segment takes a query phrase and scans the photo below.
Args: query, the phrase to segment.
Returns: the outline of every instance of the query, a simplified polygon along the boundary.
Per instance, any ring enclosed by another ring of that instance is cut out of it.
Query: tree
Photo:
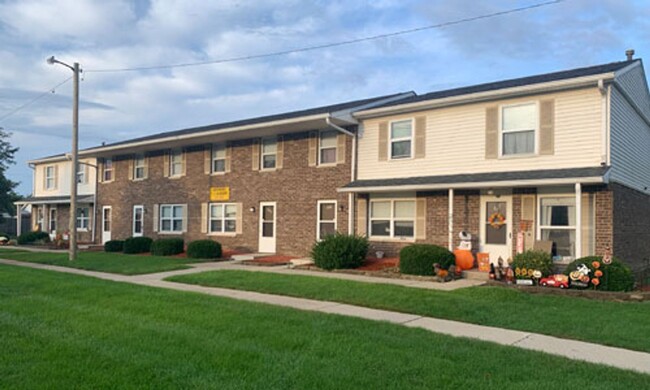
[[[11,134],[0,127],[0,212],[6,212],[13,216],[15,209],[13,202],[21,198],[14,191],[18,183],[10,180],[5,175],[5,174],[10,165],[16,164],[15,163],[14,155],[19,149],[12,146],[9,141]]]

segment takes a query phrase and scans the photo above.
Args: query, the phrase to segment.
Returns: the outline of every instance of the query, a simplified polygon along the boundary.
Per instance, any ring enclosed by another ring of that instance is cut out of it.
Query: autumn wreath
[[[493,228],[498,229],[505,224],[505,218],[502,213],[497,212],[492,214],[488,217],[488,222]]]

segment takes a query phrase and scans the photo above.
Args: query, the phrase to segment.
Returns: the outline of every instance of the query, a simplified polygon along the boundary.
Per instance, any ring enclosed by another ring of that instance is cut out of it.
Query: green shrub
[[[146,253],[151,251],[151,247],[153,240],[148,237],[130,237],[125,240],[123,246],[123,252],[126,254],[131,254]]]
[[[328,235],[320,241],[315,243],[312,248],[311,255],[317,267],[328,270],[350,268],[356,268],[362,265],[366,257],[368,251],[369,245],[367,238],[360,236],[336,233],[332,235]]]
[[[0,233],[0,237],[4,237],[8,240],[11,239],[10,235],[5,233]]]
[[[34,231],[19,235],[17,240],[19,245],[33,244],[38,241],[48,242],[50,241],[50,237],[48,233],[39,231]]]
[[[631,269],[617,258],[612,258],[611,264],[606,264],[602,263],[602,257],[598,256],[590,256],[577,259],[568,265],[565,271],[566,276],[577,269],[579,265],[584,264],[591,270],[589,275],[591,279],[595,277],[596,269],[592,263],[599,262],[601,267],[597,268],[604,274],[599,278],[600,284],[594,288],[604,291],[630,291],[634,288],[635,280]]]
[[[511,265],[511,267],[515,273],[515,277],[519,279],[528,279],[532,278],[532,271],[537,270],[541,272],[544,277],[549,276],[553,271],[553,261],[551,256],[549,253],[542,251],[529,250],[516,255]]]
[[[122,240],[110,240],[112,241],[107,241],[104,245],[104,251],[107,252],[122,252],[124,247],[124,241]]]
[[[165,238],[161,239],[158,239],[153,242],[151,246],[151,254],[158,256],[169,256],[179,254],[184,251],[184,243],[183,239],[179,238]]]
[[[439,263],[442,269],[449,269],[450,266],[455,263],[455,255],[447,249],[439,246],[427,244],[413,244],[401,249],[399,256],[399,262],[400,272],[404,274],[421,275],[434,275],[433,264]]]
[[[217,258],[221,258],[222,254],[222,248],[221,244],[215,241],[209,240],[199,240],[188,243],[187,256],[190,258],[213,259]]]

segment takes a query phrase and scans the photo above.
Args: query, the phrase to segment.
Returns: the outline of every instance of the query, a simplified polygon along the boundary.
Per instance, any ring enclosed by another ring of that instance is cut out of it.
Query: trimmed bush
[[[596,287],[590,282],[590,286],[598,290],[607,291],[631,291],[634,287],[635,281],[634,276],[630,268],[614,256],[611,264],[603,264],[601,256],[589,256],[577,259],[568,265],[565,271],[566,276],[577,269],[579,265],[584,264],[591,270],[589,275],[592,279],[596,277],[596,270],[602,271],[602,276],[598,277],[599,283]],[[594,267],[594,262],[601,263],[598,269]]]
[[[33,231],[20,235],[17,240],[18,244],[21,245],[32,244],[38,241],[41,241],[46,243],[50,241],[50,237],[48,233],[39,231]]]
[[[126,254],[131,254],[146,253],[151,251],[151,247],[153,240],[148,237],[130,237],[125,240],[123,246],[123,252]]]
[[[209,240],[197,240],[189,243],[187,249],[187,255],[189,258],[212,259],[221,258],[222,254],[222,248],[221,244],[215,241]]]
[[[184,243],[183,239],[179,238],[164,238],[155,240],[151,245],[151,254],[158,256],[169,256],[179,254],[184,251]]]
[[[433,265],[436,263],[440,264],[441,268],[447,270],[451,265],[455,263],[455,255],[447,249],[436,245],[426,244],[412,244],[401,249],[399,256],[399,262],[400,272],[405,274],[431,276],[434,275]]]
[[[124,241],[120,240],[110,240],[112,241],[107,241],[104,245],[104,251],[107,252],[122,252],[124,247]]]
[[[553,261],[551,256],[549,253],[542,251],[529,250],[516,255],[511,265],[511,267],[514,272],[517,279],[531,279],[533,271],[538,270],[542,273],[543,277],[548,276],[553,273]]]
[[[362,265],[366,257],[368,251],[369,245],[367,238],[359,236],[336,233],[332,235],[328,235],[320,241],[315,243],[312,248],[311,255],[316,266],[325,270],[357,268]]]

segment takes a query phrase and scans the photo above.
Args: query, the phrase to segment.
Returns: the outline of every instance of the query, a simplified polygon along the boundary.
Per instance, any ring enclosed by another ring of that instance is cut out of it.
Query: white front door
[[[111,240],[112,218],[112,211],[111,206],[103,206],[102,211],[102,244],[106,242]]]
[[[144,206],[140,205],[136,205],[133,209],[133,226],[132,233],[133,237],[138,237],[143,236],[143,232],[144,226],[143,224]]]
[[[276,202],[260,202],[260,217],[259,252],[264,253],[275,253],[276,249]]]
[[[507,265],[507,260],[512,257],[512,195],[490,196],[483,195],[480,202],[481,206],[480,218],[481,252],[488,253],[492,264],[496,265],[500,256],[504,261],[504,265]]]

